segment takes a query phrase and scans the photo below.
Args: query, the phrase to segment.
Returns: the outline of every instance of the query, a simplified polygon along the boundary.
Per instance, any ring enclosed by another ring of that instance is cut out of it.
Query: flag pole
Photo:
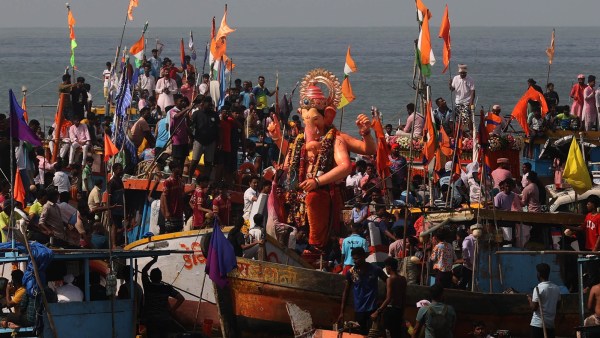
[[[340,121],[340,125],[339,130],[341,133],[342,129],[342,125],[344,113],[344,107],[342,107],[341,110]]]

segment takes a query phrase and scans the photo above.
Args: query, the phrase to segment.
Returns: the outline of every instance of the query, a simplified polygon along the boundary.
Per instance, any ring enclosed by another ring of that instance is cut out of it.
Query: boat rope
[[[185,266],[185,264],[184,263],[177,273],[173,280],[170,284],[171,285],[173,285],[177,280]],[[199,230],[194,240],[195,243],[198,239],[201,233]]]
[[[32,91],[29,91],[27,94],[27,96],[31,96],[32,94],[49,85],[52,83],[55,83],[58,79],[62,79],[62,76],[65,74],[61,74],[61,75],[55,78],[54,78],[48,82],[39,87]]]

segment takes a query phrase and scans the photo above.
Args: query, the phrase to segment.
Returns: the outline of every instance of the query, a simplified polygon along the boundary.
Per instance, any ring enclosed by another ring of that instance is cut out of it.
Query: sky
[[[232,27],[352,27],[410,26],[415,23],[415,6],[413,0],[230,0],[228,21]],[[599,26],[597,15],[600,11],[600,0],[423,0],[433,14],[432,25],[436,27],[448,2],[452,26],[548,26],[552,27],[571,26]],[[134,22],[127,23],[131,27],[142,26],[147,19],[155,27],[208,27],[213,16],[217,16],[217,26],[222,15],[225,1],[209,0],[139,0],[139,7],[134,10]],[[0,27],[63,27],[67,24],[65,2],[58,0],[1,0],[4,9],[0,13]],[[71,6],[79,27],[118,27],[123,25],[129,0],[71,0]]]

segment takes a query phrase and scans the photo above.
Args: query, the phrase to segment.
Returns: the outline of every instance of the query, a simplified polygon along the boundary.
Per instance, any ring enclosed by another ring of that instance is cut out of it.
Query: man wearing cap
[[[473,272],[473,265],[475,253],[475,247],[477,239],[474,235],[474,230],[481,230],[482,228],[481,224],[475,224],[470,226],[469,231],[469,235],[463,240],[462,245],[462,259],[463,261],[461,275],[458,285],[460,289],[466,289],[471,287],[472,276]]]
[[[475,91],[475,84],[474,79],[467,75],[467,65],[463,64],[458,64],[458,74],[449,83],[449,88],[451,92],[455,92],[455,111],[458,117],[460,113],[461,118],[460,119],[463,130],[469,130],[472,128],[471,113],[474,106],[476,92]]]
[[[495,189],[499,189],[499,183],[509,178],[512,178],[512,175],[509,169],[510,167],[509,161],[508,158],[498,158],[497,161],[498,167],[494,170],[493,170],[491,174],[494,184],[493,188]]]
[[[570,93],[570,97],[574,100],[571,107],[571,114],[575,115],[579,119],[581,119],[582,112],[584,100],[583,97],[583,92],[586,87],[585,81],[585,77],[583,74],[579,74],[577,78],[579,82],[573,86]]]
[[[486,129],[489,134],[500,134],[507,129],[508,124],[504,118],[500,115],[501,111],[501,105],[496,104],[492,106],[492,111],[487,114],[485,122],[486,124]]]
[[[589,131],[596,128],[598,113],[596,105],[595,90],[594,88],[596,79],[594,75],[588,75],[588,84],[583,91],[583,98],[582,119],[585,130]]]

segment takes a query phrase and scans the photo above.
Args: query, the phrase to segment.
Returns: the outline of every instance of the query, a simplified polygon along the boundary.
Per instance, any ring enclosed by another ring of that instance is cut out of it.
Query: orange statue
[[[268,129],[277,145],[281,147],[282,153],[287,153],[283,167],[287,174],[287,201],[291,206],[289,223],[294,223],[300,227],[309,225],[309,243],[319,248],[325,248],[331,234],[339,231],[342,202],[340,192],[337,183],[346,178],[351,171],[351,163],[349,152],[360,154],[371,155],[376,153],[376,143],[370,132],[371,122],[365,114],[358,115],[356,122],[362,141],[339,131],[333,125],[337,107],[341,98],[341,89],[339,81],[332,73],[323,69],[314,69],[305,76],[301,85],[299,112],[305,125],[304,133],[298,135],[289,145],[285,140],[281,141],[281,133],[277,119],[270,124]],[[324,86],[329,91],[329,95],[325,97],[319,84]]]

